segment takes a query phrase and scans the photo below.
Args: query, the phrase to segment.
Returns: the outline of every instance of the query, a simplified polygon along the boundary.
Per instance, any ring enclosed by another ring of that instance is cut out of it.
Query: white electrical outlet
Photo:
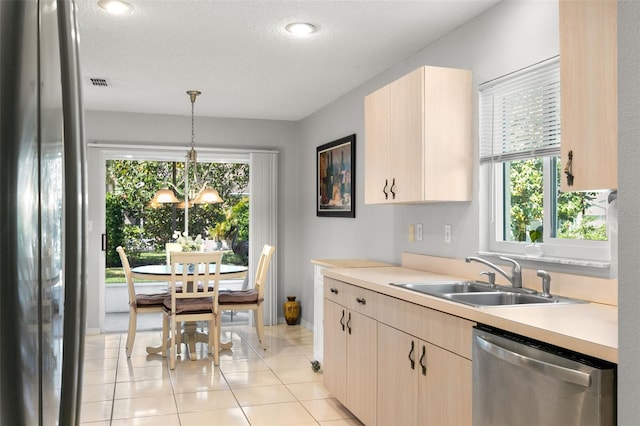
[[[423,237],[423,229],[422,224],[416,224],[415,227],[416,232],[415,237],[416,241],[422,241]]]
[[[412,224],[409,225],[408,234],[408,241],[410,242],[414,242],[415,240],[415,232],[414,225]]]
[[[451,233],[452,231],[451,226],[450,224],[446,224],[444,230],[444,242],[447,243],[451,243]]]

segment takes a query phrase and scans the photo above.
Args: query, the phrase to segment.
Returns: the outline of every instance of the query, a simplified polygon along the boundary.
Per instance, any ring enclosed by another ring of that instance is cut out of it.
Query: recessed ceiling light
[[[98,6],[107,12],[111,14],[122,14],[133,10],[133,6],[125,0],[98,0],[97,2]]]
[[[318,29],[313,24],[307,23],[291,23],[285,26],[285,30],[290,33],[297,36],[301,36],[308,35],[315,32]]]

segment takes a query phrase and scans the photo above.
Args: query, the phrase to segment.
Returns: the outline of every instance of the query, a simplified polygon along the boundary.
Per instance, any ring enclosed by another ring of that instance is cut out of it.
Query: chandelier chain
[[[194,122],[194,113],[195,97],[193,97],[191,103],[191,148],[194,149],[195,145],[195,141]]]

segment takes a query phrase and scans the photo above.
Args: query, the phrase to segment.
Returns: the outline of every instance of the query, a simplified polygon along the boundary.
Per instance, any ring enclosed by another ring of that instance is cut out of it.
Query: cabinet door
[[[348,311],[347,318],[347,369],[346,373],[347,379],[346,389],[347,393],[347,408],[366,425],[376,425],[376,411],[375,407],[377,390],[377,322],[373,319],[353,311]]]
[[[420,401],[418,405],[421,424],[430,425],[472,425],[472,368],[471,361],[467,359],[429,343],[420,342],[420,349],[419,362],[426,366],[426,376],[420,375],[419,384]]]
[[[378,323],[378,375],[377,420],[379,425],[418,425],[418,383],[420,347],[419,342],[416,338],[382,323]]]
[[[391,194],[388,201],[401,203],[405,202],[420,201],[424,199],[423,188],[424,179],[423,170],[423,138],[424,68],[423,66],[390,84],[390,117],[389,176],[393,191],[396,195]]]
[[[473,148],[471,135],[472,129],[472,81],[471,72],[466,70],[436,67],[426,67],[424,81],[424,174],[424,199],[428,201],[470,201],[472,197],[472,177],[473,163],[472,158]]]
[[[388,191],[391,184],[388,174],[389,150],[389,86],[385,86],[365,97],[365,204],[383,203],[387,201],[384,191]]]
[[[325,387],[330,391],[332,395],[346,406],[347,401],[346,396],[346,333],[343,328],[342,324],[346,324],[346,319],[347,313],[344,307],[328,299],[324,299],[324,317],[323,321],[324,337],[324,353],[323,378]]]
[[[574,191],[617,188],[617,9],[616,0],[581,1],[571,0],[561,0],[559,12],[560,28],[560,56],[562,103],[561,110],[562,136],[561,147],[563,168],[568,159],[569,151],[573,153],[572,167],[575,178],[571,187],[563,174],[561,187],[563,191]]]

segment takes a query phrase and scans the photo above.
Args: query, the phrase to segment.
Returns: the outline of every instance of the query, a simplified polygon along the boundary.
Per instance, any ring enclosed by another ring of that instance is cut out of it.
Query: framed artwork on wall
[[[356,135],[354,134],[317,147],[316,163],[317,169],[316,197],[317,203],[317,216],[326,217],[342,217],[355,218],[355,149]]]

